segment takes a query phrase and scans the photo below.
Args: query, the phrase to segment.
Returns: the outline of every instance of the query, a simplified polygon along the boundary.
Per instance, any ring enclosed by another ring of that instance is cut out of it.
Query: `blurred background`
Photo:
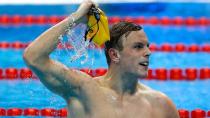
[[[148,37],[151,44],[150,47],[152,54],[150,60],[150,67],[147,78],[138,81],[149,86],[154,89],[162,91],[171,98],[178,110],[181,118],[199,118],[210,117],[210,57],[210,0],[187,0],[183,1],[179,0],[174,1],[158,0],[107,0],[105,1],[98,1],[99,7],[105,12],[109,19],[109,25],[124,20],[134,22],[142,26]],[[67,113],[65,108],[66,104],[62,98],[48,91],[34,74],[26,66],[22,58],[23,51],[37,36],[75,11],[82,0],[75,1],[67,0],[63,0],[59,1],[55,0],[45,1],[38,0],[34,1],[24,0],[15,0],[11,1],[1,0],[0,3],[0,117],[12,116],[25,117],[31,116],[36,117],[45,117],[49,116],[56,117],[65,117]],[[87,49],[88,57],[88,62],[82,63],[84,57],[71,63],[69,57],[75,53],[68,41],[63,45],[59,44],[57,49],[52,53],[51,57],[56,60],[60,61],[69,67],[77,68],[93,76],[97,76],[102,75],[106,72],[107,66],[105,57],[103,53],[103,47],[99,48]]]

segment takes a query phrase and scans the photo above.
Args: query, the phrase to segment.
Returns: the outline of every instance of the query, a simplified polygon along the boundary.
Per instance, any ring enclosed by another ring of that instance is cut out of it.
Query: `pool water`
[[[65,107],[66,105],[63,99],[47,90],[38,80],[31,80],[27,81],[19,80],[11,81],[5,80],[1,80],[0,83],[0,106],[4,108],[20,107],[21,108],[33,107],[44,108],[46,107],[61,108]],[[207,111],[210,107],[209,100],[210,102],[210,94],[209,92],[210,88],[209,83],[210,85],[210,80],[194,81],[172,81],[138,80],[155,89],[163,92],[171,98],[175,103],[178,108],[184,108],[190,110],[197,108],[201,108]],[[151,63],[149,67],[153,69],[162,67],[168,69],[178,67],[183,69],[191,67],[197,68],[208,67],[210,66],[209,60],[206,59],[210,57],[208,53],[172,53],[156,52],[151,55],[150,61]],[[94,69],[104,67],[102,68],[107,68],[106,61],[105,57],[103,53],[97,50],[88,50],[89,56],[94,57],[94,61],[93,65],[88,64],[90,63],[80,64],[81,59],[74,62],[70,62],[68,55],[65,55],[66,52],[61,50],[57,50],[50,56],[53,58],[65,64],[69,67],[72,67],[80,69],[83,68],[89,68]],[[0,59],[0,67],[4,69],[9,67],[20,68],[26,67],[22,59],[23,50],[18,50],[10,49],[8,50],[1,50],[0,53],[1,58]],[[13,57],[13,60],[8,60],[8,57]],[[74,54],[70,50],[69,55]],[[55,52],[58,51],[59,53]]]
[[[65,102],[61,97],[54,94],[47,89],[46,88],[40,81],[34,80],[29,80],[25,81],[19,80],[9,81],[4,80],[0,81],[1,86],[0,93],[1,93],[0,98],[0,107],[7,108],[15,108],[13,107],[22,108],[56,108],[58,109],[66,107],[66,103]],[[188,110],[192,110],[198,108],[208,111],[210,109],[210,105],[209,103],[210,97],[209,89],[210,91],[209,83],[210,85],[210,80],[200,81],[180,81],[182,82],[176,81],[154,81],[141,80],[139,81],[149,86],[154,89],[162,91],[164,93],[171,98],[174,103],[178,109],[184,108]]]

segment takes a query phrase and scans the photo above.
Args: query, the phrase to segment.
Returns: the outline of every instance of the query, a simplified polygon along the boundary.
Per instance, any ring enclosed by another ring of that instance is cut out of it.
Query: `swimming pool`
[[[209,104],[199,104],[199,102],[208,103],[210,94],[208,91],[210,87],[208,85],[210,81],[209,80],[195,81],[180,81],[182,82],[177,81],[173,82],[174,81],[148,81],[144,80],[143,82],[149,85],[153,88],[156,88],[167,93],[165,94],[170,95],[171,98],[176,101],[178,109],[179,108],[194,109],[198,106],[206,110],[210,108]],[[203,53],[199,53],[203,58],[196,58],[198,54],[186,54],[188,53],[181,54],[177,53],[173,54],[169,53],[160,52],[152,54],[151,60],[151,68],[157,68],[161,67],[169,69],[176,67],[183,68],[192,67],[199,68],[207,66],[210,66],[208,62],[210,60],[201,61],[209,57],[209,54]],[[16,87],[12,89],[2,89],[1,93],[1,98],[7,97],[3,100],[14,100],[14,98],[10,99],[12,95],[18,95],[12,92],[19,92],[21,93],[30,89],[37,92],[30,94],[33,96],[25,96],[20,95],[25,102],[28,99],[37,99],[43,95],[41,91],[46,91],[46,95],[43,96],[53,97],[39,82],[35,81],[5,81],[1,81],[2,88],[9,88]],[[23,50],[5,50],[1,51],[0,56],[4,58],[0,58],[2,68],[5,69],[9,67],[20,68],[18,69],[25,67],[23,62],[22,57]],[[95,57],[94,65],[85,64],[83,65],[77,63],[80,61],[71,63],[70,64],[68,56],[59,56],[55,53],[56,54],[51,56],[62,62],[70,67],[74,67],[79,69],[89,67],[92,69],[100,68],[102,67],[106,68],[106,61],[104,56],[98,56],[100,55],[99,51],[95,50],[91,50],[90,52],[95,52],[93,56]],[[188,102],[195,102],[197,100],[198,104],[195,103],[188,106]],[[180,58],[173,64],[170,62],[174,62],[173,58]],[[158,59],[164,59],[161,61],[156,64]],[[13,60],[8,60],[8,57],[13,57]],[[3,104],[9,107],[13,107],[8,104]],[[51,103],[44,101],[43,108],[46,103]],[[53,102],[51,105],[59,106],[60,104],[55,105]],[[32,95],[36,93],[37,98]],[[28,86],[29,88],[24,89],[25,86]],[[29,102],[33,105],[33,100]],[[201,63],[196,64],[197,60]],[[176,98],[179,93],[180,97]],[[204,98],[201,101],[200,97]],[[190,98],[189,95],[193,95]],[[17,96],[17,102],[19,100]],[[187,101],[183,101],[184,98]],[[41,104],[37,106],[43,106]],[[1,100],[0,107],[2,102]],[[63,55],[62,53],[59,55]],[[88,54],[91,55],[92,53]],[[100,60],[101,62],[97,61]],[[37,86],[39,89],[38,91]],[[19,104],[20,102],[16,103]],[[50,96],[47,95],[50,94]],[[4,102],[7,103],[7,101]],[[15,100],[16,102],[16,97]]]
[[[38,108],[36,109],[51,108],[60,109],[66,107],[65,101],[60,97],[50,92],[37,80],[32,79],[30,80],[23,80],[21,79],[11,80],[5,79],[0,79],[0,108],[8,109],[11,108],[19,108],[23,109],[28,108]],[[186,109],[190,111],[198,108],[206,111],[210,110],[210,85],[210,79],[200,80],[198,75],[195,81],[177,81],[139,80],[152,88],[162,91],[172,99],[178,109]],[[126,16],[127,12],[122,8],[131,6],[134,8],[139,10],[139,12],[136,11],[128,16],[139,16],[139,15],[147,17],[154,16],[160,17],[166,15],[172,17],[178,16],[178,15],[183,17],[192,16],[196,18],[204,16],[209,18],[209,10],[208,8],[209,4],[191,4],[184,6],[181,4],[157,3],[159,4],[126,4],[104,5],[103,7],[109,16],[120,16],[118,17]],[[201,46],[210,43],[210,26],[191,26],[189,27],[184,25],[178,26],[164,25],[144,25],[144,30],[148,35],[150,42],[160,45],[167,43],[174,45],[178,43],[182,43],[187,46],[194,44]],[[175,68],[179,68],[183,70],[187,68],[193,68],[200,69],[205,67],[210,69],[210,53],[208,52],[173,52],[168,52],[158,51],[153,53],[150,59],[150,68],[154,69],[163,68],[170,69]],[[25,43],[30,42],[42,32],[51,26],[49,25],[22,25],[0,25],[0,42],[5,42],[12,43],[18,41]],[[65,15],[77,7],[76,5],[70,9],[67,5],[52,6],[29,6],[6,6],[0,5],[1,10],[0,14],[5,14],[12,15],[17,14],[24,15],[28,14],[39,15],[41,14],[46,15],[50,15],[54,14],[59,15]],[[79,69],[84,68],[96,69],[99,68],[107,68],[106,61],[104,55],[99,53],[99,49],[89,49],[88,53],[90,57],[94,57],[94,65],[88,64],[81,64],[79,60],[72,63],[69,60],[69,56],[73,53],[71,50],[67,53],[63,50],[57,49],[51,56],[53,58],[62,62],[68,66],[74,67]],[[20,69],[26,67],[22,59],[23,49],[5,48],[0,48],[0,67],[3,71],[8,68],[13,68]],[[195,8],[204,10],[205,12],[199,10],[194,12],[185,12],[181,15],[179,8],[182,8],[186,10],[192,10]],[[121,13],[115,12],[110,13],[109,9],[118,6]],[[148,6],[143,9],[139,6]],[[61,10],[53,10],[56,8]],[[38,7],[41,9],[35,10]]]

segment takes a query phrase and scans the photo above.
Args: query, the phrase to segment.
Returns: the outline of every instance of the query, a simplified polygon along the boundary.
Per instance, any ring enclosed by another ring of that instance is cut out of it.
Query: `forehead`
[[[123,41],[123,44],[126,45],[135,43],[139,42],[145,44],[149,43],[148,42],[148,39],[144,31],[142,30],[138,30],[140,31],[131,31],[129,35],[127,36],[126,40]]]

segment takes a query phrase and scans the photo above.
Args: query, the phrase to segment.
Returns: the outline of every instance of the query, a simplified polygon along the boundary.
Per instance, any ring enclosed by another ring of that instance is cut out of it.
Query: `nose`
[[[145,50],[145,57],[149,58],[150,54],[151,56],[151,52],[148,46]]]

